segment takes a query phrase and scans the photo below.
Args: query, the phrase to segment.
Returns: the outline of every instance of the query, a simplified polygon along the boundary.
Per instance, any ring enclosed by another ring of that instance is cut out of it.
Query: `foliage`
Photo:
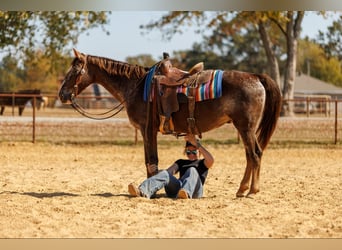
[[[52,63],[50,70],[59,71],[58,63],[53,63],[60,59],[61,55],[68,54],[71,50],[71,46],[76,43],[79,35],[89,29],[100,26],[104,29],[104,25],[108,23],[107,16],[109,12],[104,12],[78,11],[74,12],[58,11],[49,12],[45,11],[37,11],[33,12],[29,11],[0,11],[0,26],[1,30],[0,37],[0,48],[3,52],[15,57],[22,61],[27,58],[31,59],[35,54],[37,50],[42,50]]]
[[[330,57],[326,54],[324,49],[318,44],[307,38],[299,41],[299,48],[297,56],[298,60],[297,70],[305,73],[321,80],[332,83],[339,86],[342,86],[342,76],[341,65],[336,57]]]
[[[324,50],[326,55],[330,58],[332,57],[336,57],[341,63],[342,61],[342,15],[340,15],[338,20],[334,21],[331,26],[328,27],[328,31],[324,34],[321,30],[316,41]]]
[[[7,91],[15,91],[19,89],[38,88],[46,92],[56,92],[58,87],[57,78],[65,73],[65,66],[69,64],[70,58],[67,56],[70,52],[73,45],[77,43],[78,36],[91,28],[100,27],[105,31],[104,27],[108,22],[108,17],[109,12],[78,11],[74,12],[58,11],[49,12],[45,11],[0,11],[0,51],[3,56],[3,61],[0,66],[0,90]]]
[[[56,75],[49,70],[50,66],[49,62],[50,60],[42,51],[38,51],[33,58],[26,58],[23,63],[23,67],[18,67],[18,63],[16,59],[10,56],[6,56],[0,66],[0,91],[9,91],[13,92],[18,90],[27,89],[39,89],[45,93],[56,93],[59,87]],[[65,62],[68,58],[64,58]],[[71,60],[69,57],[69,61]]]
[[[4,57],[1,64],[0,65],[0,91],[4,91],[7,92],[16,90],[17,86],[22,84],[22,78],[23,70],[19,69],[17,66],[18,63],[16,59],[10,56],[5,56],[7,57]]]
[[[199,62],[204,62],[205,69],[228,69],[232,66],[233,62],[231,61],[223,55],[217,55],[214,51],[206,50],[201,44],[195,43],[191,50],[178,51],[174,52],[173,64],[177,67],[188,70],[193,66]]]
[[[133,64],[134,65],[138,65],[146,67],[150,67],[154,65],[156,62],[152,57],[152,56],[147,54],[144,54],[140,55],[132,57],[127,57],[126,59],[127,63]]]

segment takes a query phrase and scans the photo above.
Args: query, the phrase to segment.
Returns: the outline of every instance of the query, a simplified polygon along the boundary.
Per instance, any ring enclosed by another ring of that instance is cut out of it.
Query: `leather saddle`
[[[167,86],[179,86],[181,85],[186,86],[190,85],[191,86],[197,86],[204,83],[208,82],[211,78],[212,72],[211,70],[204,71],[204,65],[202,61],[193,66],[189,71],[185,71],[172,66],[168,54],[164,52],[164,60],[160,62],[159,70],[159,74],[155,75],[155,79],[159,84]]]
[[[205,71],[203,62],[198,63],[188,71],[185,71],[172,66],[168,54],[164,52],[164,59],[160,62],[158,74],[153,77],[159,89],[160,97],[159,105],[160,125],[159,129],[162,134],[172,134],[174,131],[174,127],[171,115],[179,109],[179,105],[177,97],[177,87],[182,85],[184,86],[188,86],[194,91],[197,86],[210,80],[211,76],[211,70]],[[189,118],[187,118],[188,124],[188,133],[196,134],[201,137],[201,134],[198,130],[195,124],[194,114],[195,104],[195,100],[194,96],[190,94],[187,98],[188,98]]]

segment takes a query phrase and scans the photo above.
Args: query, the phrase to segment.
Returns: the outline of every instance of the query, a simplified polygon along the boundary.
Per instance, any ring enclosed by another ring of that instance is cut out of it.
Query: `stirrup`
[[[172,134],[174,130],[174,125],[172,119],[172,117],[167,118],[166,116],[160,115],[160,122],[159,131],[163,134]]]

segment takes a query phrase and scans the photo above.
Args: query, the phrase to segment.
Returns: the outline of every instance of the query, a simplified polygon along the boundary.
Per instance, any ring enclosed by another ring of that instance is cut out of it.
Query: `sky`
[[[158,20],[161,15],[166,12],[156,11],[113,11],[110,17],[110,24],[105,27],[110,33],[109,37],[101,28],[91,29],[88,34],[83,34],[79,37],[78,42],[75,48],[82,52],[87,54],[107,57],[124,62],[128,56],[136,56],[142,54],[151,54],[156,61],[161,58],[163,52],[169,52],[171,58],[174,51],[191,49],[194,43],[201,41],[202,34],[197,34],[189,27],[185,28],[183,34],[175,34],[171,40],[166,40],[162,38],[162,32],[157,29],[142,35],[143,30],[138,27],[141,25],[145,25],[154,20]],[[312,12],[307,12],[308,14],[304,17],[301,36],[303,37],[308,36],[315,39],[319,30],[326,31],[327,25],[328,27],[337,16],[325,19]]]

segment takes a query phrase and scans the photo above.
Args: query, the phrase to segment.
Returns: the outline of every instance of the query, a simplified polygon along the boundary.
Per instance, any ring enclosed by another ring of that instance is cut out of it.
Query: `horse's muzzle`
[[[67,104],[71,104],[72,93],[70,92],[64,91],[66,90],[61,89],[59,92],[59,99],[60,99],[62,103]]]

